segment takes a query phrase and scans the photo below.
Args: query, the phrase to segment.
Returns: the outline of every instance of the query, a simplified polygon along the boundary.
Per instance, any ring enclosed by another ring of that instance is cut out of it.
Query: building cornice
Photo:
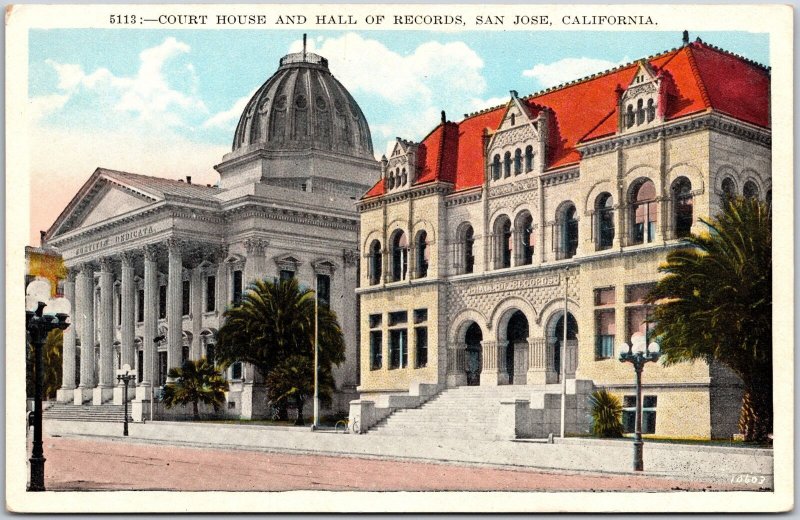
[[[286,208],[274,207],[265,207],[262,203],[248,202],[225,210],[225,217],[228,222],[233,218],[251,217],[313,226],[357,232],[359,223],[357,219]]]
[[[398,202],[405,200],[424,197],[432,194],[436,194],[446,196],[452,193],[453,187],[451,183],[440,181],[429,183],[424,184],[399,191],[387,193],[381,196],[357,203],[358,212],[362,212],[381,207],[382,204],[386,204]]]

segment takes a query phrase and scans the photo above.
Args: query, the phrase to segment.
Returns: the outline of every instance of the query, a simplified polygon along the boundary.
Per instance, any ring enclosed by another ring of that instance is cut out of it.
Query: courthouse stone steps
[[[550,385],[504,385],[492,387],[468,386],[449,389],[444,391],[418,408],[398,410],[376,424],[368,433],[374,435],[417,436],[474,439],[494,439],[497,429],[497,422],[501,400],[514,399],[530,399],[532,394],[547,392],[555,393],[560,391],[560,384]]]
[[[57,403],[43,410],[43,418],[51,420],[96,422],[122,422],[124,419],[124,405],[105,404],[95,406],[90,404],[84,405],[76,405],[68,403]]]

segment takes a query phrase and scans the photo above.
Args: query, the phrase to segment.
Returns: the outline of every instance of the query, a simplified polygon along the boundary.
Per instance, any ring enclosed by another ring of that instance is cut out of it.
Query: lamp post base
[[[633,471],[643,471],[643,441],[639,440],[635,440],[633,444],[634,448]]]
[[[30,482],[27,491],[45,491],[44,478],[45,471],[44,467],[46,458],[42,457],[33,456],[29,459],[30,465]]]

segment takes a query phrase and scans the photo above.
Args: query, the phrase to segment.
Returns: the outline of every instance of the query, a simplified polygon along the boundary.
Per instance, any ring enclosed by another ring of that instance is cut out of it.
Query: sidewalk
[[[570,439],[552,444],[527,441],[493,441],[369,435],[339,434],[329,431],[313,432],[306,428],[241,425],[207,424],[178,422],[130,423],[128,439],[122,437],[122,424],[93,422],[46,421],[44,426],[47,436],[113,438],[130,442],[288,453],[318,454],[414,461],[531,468],[549,470],[631,474],[632,446],[629,441],[608,441],[589,439]],[[685,480],[724,483],[741,474],[766,478],[753,488],[773,488],[773,456],[771,450],[763,449],[712,447],[681,444],[645,443],[644,458],[645,473]]]

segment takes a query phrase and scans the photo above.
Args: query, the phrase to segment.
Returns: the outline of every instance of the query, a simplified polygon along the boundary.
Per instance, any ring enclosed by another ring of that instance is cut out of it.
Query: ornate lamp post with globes
[[[123,435],[128,437],[128,385],[130,381],[134,380],[136,376],[129,373],[131,369],[130,365],[126,364],[118,371],[117,380],[124,384],[123,402],[124,404],[124,422]]]
[[[647,345],[647,333],[635,332],[631,338],[631,344],[622,343],[619,347],[619,362],[628,362],[632,364],[635,370],[636,378],[636,400],[635,419],[633,471],[643,471],[643,452],[642,427],[642,382],[641,378],[644,365],[648,362],[656,362],[660,357],[660,345],[654,341]]]
[[[44,469],[45,459],[43,455],[42,434],[42,398],[44,382],[44,371],[43,352],[45,340],[51,331],[57,329],[65,330],[69,325],[70,302],[64,298],[51,299],[51,287],[49,282],[42,280],[34,280],[26,287],[26,330],[34,349],[35,396],[34,423],[34,434],[30,464],[30,478],[29,491],[44,491]],[[46,307],[48,312],[44,313]]]

